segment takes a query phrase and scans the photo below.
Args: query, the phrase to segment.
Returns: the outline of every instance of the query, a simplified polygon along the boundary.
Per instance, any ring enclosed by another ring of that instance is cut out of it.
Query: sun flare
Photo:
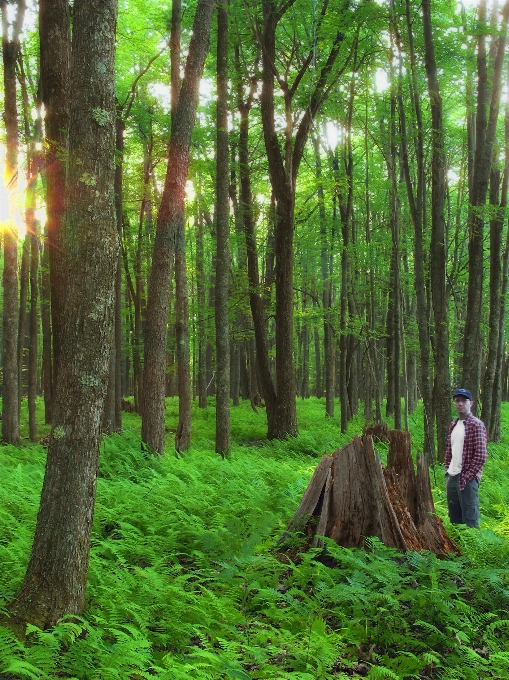
[[[22,207],[26,188],[25,184],[24,177],[20,178],[19,173],[9,174],[6,159],[6,149],[5,145],[0,144],[0,169],[1,173],[0,180],[0,226],[2,230],[9,229],[15,232],[18,238],[23,238],[26,233],[26,225],[22,215]]]

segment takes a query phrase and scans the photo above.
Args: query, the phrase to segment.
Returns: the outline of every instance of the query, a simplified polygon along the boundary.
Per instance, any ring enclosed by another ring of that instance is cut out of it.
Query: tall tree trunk
[[[490,204],[492,208],[490,223],[490,287],[489,320],[488,351],[482,386],[482,405],[481,416],[489,436],[492,426],[492,420],[496,419],[496,414],[493,410],[494,401],[493,394],[498,351],[498,341],[500,329],[502,271],[502,260],[503,256],[502,243],[503,224],[507,199],[507,186],[508,174],[507,163],[508,159],[506,151],[506,166],[504,170],[502,189],[502,196],[499,203],[499,191],[501,176],[501,172],[494,159],[491,171],[490,186]]]
[[[488,73],[485,45],[485,31],[480,29],[478,36],[478,78],[476,132],[476,144],[468,223],[469,227],[469,274],[467,308],[464,335],[463,370],[463,383],[473,394],[475,399],[479,397],[481,366],[481,333],[483,274],[485,206],[494,146],[501,94],[501,79],[505,48],[509,7],[509,2],[505,2],[501,15],[501,23],[497,39],[492,35],[492,50],[490,54],[495,56],[490,61],[493,65],[492,73]],[[486,20],[486,1],[481,0],[479,7],[479,21],[482,25]],[[485,115],[489,109],[488,119]]]
[[[179,222],[176,229],[175,250],[175,284],[176,302],[175,309],[176,317],[175,326],[177,373],[177,384],[179,403],[179,418],[175,440],[175,448],[178,453],[189,449],[191,433],[191,387],[190,364],[189,331],[189,297],[187,277],[186,253],[185,216],[182,212],[182,218]]]
[[[400,262],[400,207],[398,193],[398,160],[399,156],[396,139],[396,93],[394,72],[391,52],[390,63],[391,83],[389,128],[386,132],[387,138],[385,150],[388,179],[390,183],[389,196],[389,222],[391,238],[390,281],[388,294],[386,351],[387,357],[387,391],[386,416],[394,415],[394,429],[401,429],[401,401],[400,378],[401,348],[400,324],[401,307]]]
[[[435,356],[435,406],[437,426],[438,460],[444,461],[447,431],[450,420],[451,388],[449,368],[448,296],[446,284],[446,255],[447,249],[444,212],[446,177],[446,165],[442,116],[442,105],[435,59],[431,15],[430,0],[423,0],[422,5],[424,37],[425,41],[425,59],[432,120],[432,169],[431,260],[431,282],[435,338],[434,346]]]
[[[25,3],[21,0],[17,4],[17,14],[12,30],[12,35],[9,39],[9,24],[6,0],[1,0],[0,5],[2,24],[2,43],[4,102],[4,120],[6,135],[6,156],[5,179],[8,191],[12,198],[9,209],[11,219],[5,226],[3,236],[4,264],[3,269],[3,316],[2,368],[3,374],[2,399],[2,437],[5,442],[17,445],[20,439],[19,422],[19,399],[20,389],[18,371],[18,307],[17,246],[18,236],[15,218],[17,191],[18,121],[16,90],[16,64],[20,50],[19,38],[23,25]]]
[[[198,396],[199,408],[207,408],[207,402],[206,361],[206,343],[205,302],[205,283],[204,260],[203,223],[203,214],[200,208],[196,236],[196,269],[197,291],[197,299],[198,307],[197,314],[198,320],[197,324],[198,330]]]
[[[22,245],[21,264],[19,275],[19,293],[18,316],[17,349],[18,391],[18,407],[21,415],[21,404],[24,392],[23,387],[24,349],[25,351],[27,328],[27,305],[29,286],[30,254],[31,247],[30,236],[27,231]]]
[[[488,436],[491,441],[499,441],[501,434],[501,419],[500,410],[502,398],[507,400],[507,381],[509,360],[506,359],[505,342],[506,299],[508,286],[509,258],[509,226],[506,235],[506,243],[503,255],[502,264],[501,299],[501,305],[499,323],[498,348],[497,355],[497,367],[493,390],[493,405],[492,409],[495,415],[491,420]],[[506,115],[506,127],[509,118]]]
[[[158,215],[148,293],[145,332],[144,389],[142,425],[142,439],[154,452],[162,455],[164,451],[165,381],[167,325],[173,261],[178,230],[183,228],[185,217],[185,187],[188,169],[191,138],[198,101],[198,88],[208,47],[212,16],[215,4],[212,0],[199,0],[197,7],[185,70],[185,74],[172,122],[166,179]]]
[[[425,260],[424,253],[424,235],[426,227],[424,151],[422,115],[417,76],[417,71],[410,6],[410,0],[406,0],[405,8],[411,78],[410,84],[411,102],[415,117],[414,147],[415,151],[417,180],[415,191],[411,180],[408,153],[406,119],[401,87],[398,99],[400,114],[402,161],[411,216],[414,229],[414,284],[416,296],[416,314],[419,338],[420,376],[420,385],[423,404],[424,456],[428,466],[434,462],[435,454],[432,379],[430,348],[429,323],[427,317]]]
[[[239,139],[240,218],[243,225],[246,245],[247,268],[249,287],[249,299],[254,331],[254,337],[256,349],[256,372],[254,355],[251,351],[253,343],[250,343],[250,398],[253,405],[256,400],[258,382],[267,408],[267,419],[271,418],[275,410],[276,394],[271,376],[268,352],[267,325],[265,314],[265,300],[260,283],[258,251],[255,232],[255,221],[253,211],[253,201],[251,185],[249,149],[249,115],[256,91],[258,80],[256,76],[251,79],[249,94],[244,102],[243,96],[242,79],[242,69],[240,61],[240,45],[235,46],[235,61],[238,80],[237,91],[237,104],[240,116]]]
[[[504,155],[505,159],[504,170],[502,177],[500,206],[494,208],[490,222],[490,305],[488,351],[482,391],[483,396],[482,405],[482,417],[488,433],[489,440],[497,441],[499,437],[501,394],[501,383],[500,376],[502,369],[501,365],[505,323],[505,299],[507,280],[507,269],[508,247],[502,248],[502,235],[509,183],[509,95],[507,93],[505,107],[504,132]],[[498,200],[498,185],[500,181],[500,171],[497,165],[497,160],[494,156],[490,184],[490,205],[497,206]]]
[[[339,53],[343,35],[338,31],[309,96],[309,103],[299,122],[295,136],[293,128],[292,100],[315,54],[313,45],[291,87],[278,73],[278,82],[283,90],[285,111],[284,154],[281,149],[276,128],[275,102],[276,52],[276,32],[280,20],[293,4],[293,0],[278,7],[274,0],[264,0],[263,5],[263,31],[260,37],[263,54],[262,63],[262,89],[260,97],[262,124],[272,190],[276,201],[275,237],[276,287],[275,321],[276,325],[276,380],[277,388],[274,414],[267,413],[269,438],[282,438],[297,435],[295,368],[293,353],[293,271],[294,261],[293,250],[295,191],[298,171],[314,118],[329,93],[329,77]],[[326,2],[322,9],[321,18],[325,14],[327,7]],[[351,53],[355,53],[356,39]]]
[[[63,271],[74,272],[65,280],[67,293],[63,308],[61,358],[57,379],[54,421],[47,458],[46,470],[32,551],[21,590],[8,609],[15,622],[30,622],[42,628],[56,624],[65,614],[83,614],[89,558],[90,536],[95,498],[101,426],[113,325],[113,293],[118,250],[113,194],[115,134],[114,77],[116,0],[74,0],[72,63],[73,97],[70,110],[68,167],[65,198],[66,209],[61,236],[62,250],[59,255],[67,260]]]
[[[41,96],[45,109],[45,138],[46,210],[47,214],[46,233],[49,261],[51,293],[51,319],[53,362],[53,379],[55,379],[58,368],[61,344],[61,330],[59,324],[62,319],[62,308],[65,297],[64,273],[61,269],[63,262],[59,255],[61,222],[64,209],[65,169],[65,158],[69,125],[69,110],[70,80],[69,75],[71,50],[70,3],[66,0],[39,0],[40,71],[40,82]]]
[[[37,386],[38,346],[39,320],[38,300],[39,258],[39,240],[35,215],[35,185],[38,173],[38,162],[32,155],[28,176],[27,197],[27,234],[30,238],[30,270],[29,274],[30,290],[29,342],[28,381],[28,392],[29,439],[33,442],[37,441],[36,406]]]
[[[184,208],[176,223],[175,240],[175,330],[177,373],[177,385],[179,404],[179,419],[175,439],[175,446],[177,453],[187,450],[190,444],[191,430],[191,387],[189,333],[189,298],[187,276],[186,251],[185,215]],[[171,55],[172,63],[171,78],[172,100],[172,121],[175,117],[179,103],[180,81],[181,0],[173,0],[172,5]]]
[[[216,453],[224,457],[228,454],[230,447],[230,355],[228,310],[230,258],[229,237],[229,156],[228,133],[228,0],[223,0],[218,4],[217,71],[216,170],[216,299],[215,314],[216,336],[216,423],[215,446]]]
[[[103,427],[105,432],[119,431],[122,425],[121,353],[122,331],[122,253],[120,248],[115,283],[114,343],[110,359],[110,366],[108,384],[104,410]],[[115,151],[116,155],[115,174],[115,210],[117,229],[120,245],[123,241],[123,220],[122,197],[124,141],[125,123],[117,109],[116,124],[116,146]]]
[[[328,243],[327,224],[325,206],[319,138],[314,134],[312,138],[315,158],[315,170],[318,184],[317,188],[321,247],[320,254],[322,293],[323,326],[325,401],[325,416],[334,418],[335,367],[334,354],[334,343],[331,313],[332,301],[332,244]]]
[[[350,235],[352,211],[353,189],[352,179],[353,167],[353,158],[351,144],[351,132],[355,87],[355,81],[353,76],[350,83],[350,93],[346,120],[344,121],[345,141],[343,150],[346,193],[345,197],[342,183],[339,182],[339,158],[333,158],[333,166],[336,183],[336,193],[338,197],[341,222],[342,241],[341,260],[341,295],[340,318],[340,371],[339,378],[340,384],[341,432],[346,433],[348,422],[352,417],[349,395],[349,386],[351,375],[349,369],[349,347],[351,338],[347,332],[349,315],[348,310],[350,293],[349,289],[350,269]]]
[[[53,390],[53,373],[52,350],[51,315],[50,301],[51,295],[50,275],[49,268],[50,267],[49,246],[46,240],[43,247],[41,271],[41,314],[42,336],[43,343],[42,352],[43,378],[43,392],[45,411],[45,424],[51,424],[52,420]]]

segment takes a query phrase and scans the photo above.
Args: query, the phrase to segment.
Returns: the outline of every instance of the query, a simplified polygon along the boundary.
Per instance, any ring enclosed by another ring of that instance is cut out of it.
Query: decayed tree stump
[[[344,547],[363,547],[366,537],[377,536],[385,545],[405,550],[429,550],[440,556],[450,552],[459,552],[458,548],[445,532],[441,519],[435,515],[428,469],[423,458],[418,457],[416,473],[411,454],[410,433],[402,431],[388,430],[389,450],[387,468],[383,467],[374,449],[372,436],[356,437],[344,448],[322,458],[286,531],[300,528],[313,537],[313,545],[320,546],[325,535]]]

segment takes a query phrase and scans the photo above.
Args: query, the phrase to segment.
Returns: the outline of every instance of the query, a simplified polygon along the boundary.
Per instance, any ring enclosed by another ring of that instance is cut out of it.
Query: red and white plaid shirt
[[[465,436],[463,448],[462,469],[460,476],[460,489],[463,490],[466,484],[474,479],[480,481],[482,474],[482,469],[487,459],[487,435],[485,427],[482,421],[471,414],[470,413],[464,421],[465,431]],[[452,421],[449,427],[444,464],[447,472],[452,458],[451,434],[459,419]]]

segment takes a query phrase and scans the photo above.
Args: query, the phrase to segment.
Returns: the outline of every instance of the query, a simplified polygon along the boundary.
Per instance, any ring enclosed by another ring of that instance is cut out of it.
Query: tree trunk
[[[44,242],[43,250],[41,272],[41,319],[43,344],[42,351],[43,377],[43,391],[45,411],[45,424],[52,424],[53,388],[52,336],[51,331],[51,314],[50,303],[51,291],[49,266],[49,246],[47,241]]]
[[[492,35],[494,58],[489,60],[492,65],[492,72],[488,74],[485,46],[485,33],[482,29],[478,35],[478,74],[476,132],[476,144],[468,223],[469,231],[468,270],[469,274],[467,308],[464,335],[463,370],[463,385],[470,389],[475,398],[479,398],[480,377],[482,298],[483,285],[484,234],[485,208],[499,110],[501,91],[501,79],[505,50],[509,2],[506,2],[501,12],[501,23],[497,39]],[[486,22],[486,1],[481,0],[479,7],[479,24]],[[487,120],[486,113],[489,109],[489,115]]]
[[[285,438],[297,434],[295,371],[293,352],[293,249],[295,192],[297,175],[314,118],[328,96],[330,75],[339,53],[343,35],[338,32],[332,42],[332,46],[321,68],[308,98],[309,103],[299,120],[298,127],[294,136],[294,113],[292,109],[292,100],[316,52],[313,46],[290,87],[286,81],[286,77],[278,74],[278,82],[283,91],[285,109],[284,154],[281,149],[276,128],[275,96],[276,58],[276,32],[280,20],[293,4],[293,0],[278,7],[274,0],[267,0],[263,5],[263,32],[259,34],[262,50],[262,88],[260,99],[263,132],[271,185],[276,202],[275,236],[276,284],[275,320],[276,326],[276,381],[277,387],[275,411],[272,417],[268,411],[268,438]],[[321,21],[327,9],[326,2],[322,8]],[[351,53],[355,53],[356,43],[356,39]]]
[[[36,407],[37,384],[38,348],[39,318],[38,302],[39,278],[39,240],[35,215],[35,184],[38,174],[37,163],[33,157],[27,192],[27,234],[30,238],[31,251],[30,256],[30,270],[29,274],[30,288],[29,344],[28,381],[28,405],[29,427],[29,437],[32,442],[37,441]]]
[[[325,209],[324,191],[322,177],[322,166],[321,162],[319,138],[314,134],[312,138],[315,160],[315,169],[318,187],[317,188],[321,246],[320,256],[321,270],[323,326],[325,401],[325,414],[329,417],[334,417],[334,386],[335,380],[334,344],[331,314],[332,298],[332,244],[328,244],[327,223]],[[322,397],[322,392],[316,395]]]
[[[254,356],[250,356],[250,398],[254,407],[257,381],[259,382],[261,391],[267,410],[267,419],[271,419],[275,411],[276,394],[270,370],[268,351],[267,330],[264,299],[260,284],[258,249],[256,241],[250,173],[249,142],[249,115],[258,83],[257,77],[251,80],[250,89],[247,99],[243,99],[240,57],[240,48],[237,44],[235,51],[236,68],[238,77],[237,98],[237,104],[240,115],[239,136],[240,218],[243,224],[246,246],[247,268],[249,288],[249,299],[254,331],[256,350],[256,374],[254,368]]]
[[[197,309],[198,345],[198,398],[199,408],[203,409],[207,407],[206,357],[206,346],[205,299],[205,282],[204,259],[203,224],[203,214],[200,208],[196,236],[196,267],[197,295],[198,311]]]
[[[418,86],[416,60],[409,0],[406,0],[405,7],[411,77],[411,101],[416,123],[416,131],[414,137],[414,145],[417,169],[417,179],[415,191],[412,184],[409,164],[405,110],[401,90],[398,98],[400,113],[402,161],[411,216],[414,229],[414,284],[416,296],[416,314],[419,338],[420,376],[420,385],[423,405],[424,455],[429,465],[435,460],[435,451],[432,382],[429,327],[426,304],[426,285],[424,247],[424,234],[426,228],[424,150],[422,118],[420,96]]]
[[[176,227],[175,252],[176,310],[175,335],[176,339],[177,383],[179,406],[179,418],[175,440],[175,448],[178,453],[189,449],[191,433],[191,386],[189,336],[189,299],[186,264],[185,216],[182,210],[181,219]]]
[[[158,215],[147,301],[145,333],[144,388],[142,426],[142,440],[156,453],[162,455],[164,451],[165,419],[165,380],[167,323],[172,272],[172,264],[174,259],[177,234],[185,219],[185,187],[188,169],[191,139],[198,99],[198,88],[208,47],[212,16],[215,3],[211,0],[199,0],[197,7],[185,70],[185,74],[176,108],[173,116],[166,179]]]
[[[435,407],[437,426],[438,459],[443,462],[445,454],[445,446],[450,418],[451,390],[449,367],[448,295],[446,284],[446,263],[447,249],[444,212],[446,177],[446,164],[442,118],[442,102],[439,86],[435,59],[431,17],[430,0],[423,0],[422,6],[425,43],[425,57],[432,121],[432,167],[431,264],[431,284],[434,319],[435,385]]]
[[[18,234],[15,219],[17,194],[18,118],[16,92],[16,64],[20,50],[19,39],[23,24],[24,11],[25,5],[18,1],[16,20],[14,24],[12,36],[9,40],[9,25],[7,13],[7,1],[1,0],[0,7],[2,22],[2,44],[4,99],[4,120],[6,135],[6,156],[5,181],[10,193],[9,208],[10,221],[5,225],[3,237],[4,260],[3,273],[3,313],[2,370],[3,374],[2,393],[2,438],[7,443],[16,445],[20,442],[18,357],[17,353],[18,337],[18,303],[17,248]]]
[[[230,447],[230,353],[228,307],[229,291],[230,253],[229,242],[229,214],[230,210],[229,193],[228,97],[228,0],[218,3],[217,15],[218,19],[217,54],[217,76],[216,165],[216,297],[215,315],[216,335],[216,422],[215,449],[223,458],[228,455]]]
[[[490,287],[489,320],[488,351],[482,387],[482,405],[481,416],[486,428],[488,436],[492,430],[492,420],[496,420],[496,414],[493,410],[494,402],[493,395],[499,342],[501,304],[502,266],[503,251],[502,246],[502,239],[503,223],[507,201],[507,190],[508,168],[504,168],[504,179],[502,187],[502,195],[499,206],[499,190],[501,175],[500,170],[494,162],[491,172],[490,187],[490,204],[492,208],[490,223]],[[506,151],[506,164],[509,159]]]
[[[66,614],[80,615],[84,612],[91,529],[95,498],[101,426],[113,326],[113,295],[118,249],[113,194],[115,133],[114,77],[116,2],[101,0],[76,0],[74,4],[73,31],[73,97],[70,110],[68,167],[65,200],[66,209],[61,237],[62,249],[59,255],[67,260],[63,271],[75,272],[66,281],[67,293],[60,325],[62,330],[61,361],[58,371],[54,419],[47,459],[46,470],[31,557],[20,592],[8,608],[15,622],[29,622],[44,628],[55,624]]]
[[[58,368],[61,344],[61,330],[59,325],[62,319],[62,309],[65,297],[64,273],[61,269],[63,262],[59,256],[61,223],[64,209],[65,177],[65,159],[69,126],[70,67],[71,49],[70,5],[68,0],[39,0],[40,80],[41,96],[45,109],[45,134],[46,213],[47,211],[46,235],[49,258],[49,270],[51,290],[51,319],[53,362],[53,379],[55,379]]]
[[[29,232],[27,230],[22,246],[21,265],[19,275],[19,293],[18,316],[17,349],[18,385],[18,409],[21,416],[21,403],[24,395],[23,384],[24,352],[26,343],[27,327],[27,305],[29,286],[30,256],[31,245]]]

